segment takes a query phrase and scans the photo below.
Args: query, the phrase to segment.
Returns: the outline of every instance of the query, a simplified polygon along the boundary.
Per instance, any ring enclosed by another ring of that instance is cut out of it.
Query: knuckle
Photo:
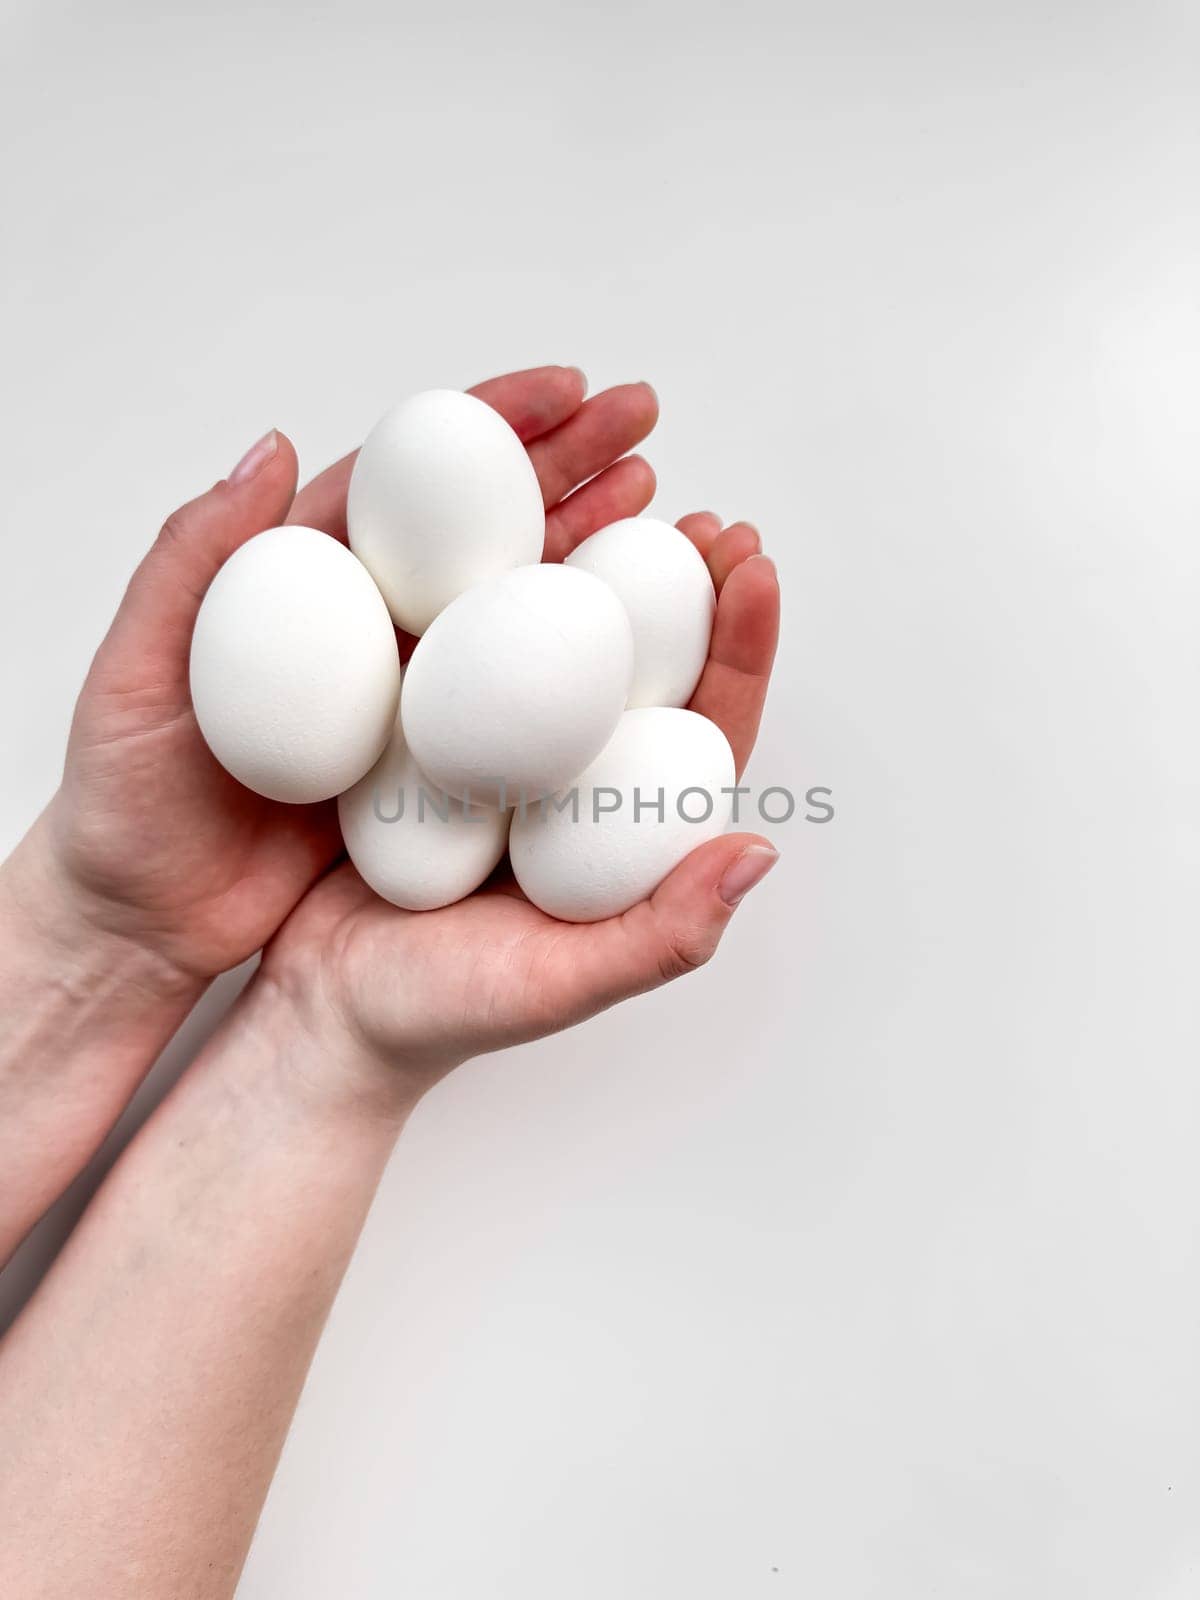
[[[664,981],[672,981],[704,966],[711,958],[714,948],[712,940],[705,930],[698,928],[683,928],[672,931],[660,957],[660,971]]]
[[[187,507],[182,507],[172,512],[162,524],[157,541],[164,550],[172,550],[185,539],[188,533],[189,519],[187,515]]]

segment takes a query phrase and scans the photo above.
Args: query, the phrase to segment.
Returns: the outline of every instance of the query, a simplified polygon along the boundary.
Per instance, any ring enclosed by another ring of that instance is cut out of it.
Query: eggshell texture
[[[652,518],[629,518],[614,523],[589,536],[567,559],[568,564],[592,573],[614,589],[630,616],[635,641],[635,666],[628,706],[683,707],[690,700],[707,659],[717,599],[707,565],[692,542],[674,526]]]
[[[482,400],[454,390],[430,390],[400,403],[380,420],[362,446],[349,484],[347,510],[350,546],[375,579],[398,626],[421,635],[439,612],[469,586],[524,564],[540,562],[544,539],[544,508],[537,477],[523,444],[502,417]]]
[[[297,803],[325,800],[354,784],[373,764],[391,735],[401,684],[396,636],[384,602],[366,570],[342,544],[320,531],[291,525],[269,530],[249,540],[222,566],[202,601],[191,644],[190,675],[192,701],[202,734],[218,761],[244,785],[267,798]]]
[[[701,715],[678,708],[640,708],[625,712],[609,744],[578,778],[578,821],[562,795],[514,814],[508,848],[517,882],[532,902],[548,914],[565,921],[586,922],[619,914],[643,899],[694,849],[722,833],[728,824],[732,796],[723,793],[735,784],[734,758],[722,730]],[[658,790],[662,790],[664,821],[657,820]],[[704,820],[684,821],[679,808],[681,796],[686,816]]]
[[[431,910],[451,903],[471,893],[491,872],[504,852],[510,816],[496,807],[472,803],[469,807],[442,792],[422,773],[407,747],[398,718],[390,742],[372,770],[338,800],[339,819],[347,850],[359,874],[376,893],[393,904],[414,911]]]
[[[603,748],[621,716],[632,675],[633,641],[629,619],[611,588],[589,574],[557,563],[523,567],[468,590],[443,611],[416,646],[405,675],[400,705],[404,734],[419,766],[448,793],[515,804],[522,794],[531,800],[571,782]]]

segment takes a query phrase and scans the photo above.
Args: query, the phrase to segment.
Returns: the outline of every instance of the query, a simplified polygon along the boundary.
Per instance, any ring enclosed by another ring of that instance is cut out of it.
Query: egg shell
[[[491,873],[505,851],[510,816],[494,806],[472,803],[469,807],[435,787],[418,766],[406,744],[398,717],[391,740],[373,770],[338,799],[338,810],[343,838],[351,861],[367,884],[384,899],[407,910],[422,911],[445,906],[471,893]]]
[[[453,390],[427,390],[387,411],[365,440],[354,467],[348,491],[347,514],[350,546],[377,582],[397,626],[420,635],[445,606],[472,585],[519,566],[541,561],[545,529],[543,500],[534,468],[518,436],[492,407],[473,396]]]
[[[725,832],[730,815],[735,774],[733,754],[721,729],[701,715],[679,708],[637,708],[624,713],[610,742],[577,780],[578,820],[565,795],[514,813],[508,847],[516,879],[529,899],[546,913],[565,921],[588,922],[619,914],[645,898],[692,850]],[[657,819],[658,790],[663,790],[663,822]],[[678,807],[682,795],[685,815],[705,820],[685,821]],[[620,795],[619,809],[613,809],[614,795]]]
[[[442,612],[416,646],[405,675],[400,706],[405,737],[419,765],[439,787],[458,797],[485,798],[510,807],[523,795],[531,800],[571,782],[607,743],[624,708],[633,667],[633,640],[628,616],[611,588],[589,574],[557,563],[524,567],[470,589]]]
[[[322,532],[297,525],[266,530],[239,548],[223,565],[204,596],[193,632],[190,661],[191,696],[201,732],[217,760],[246,787],[272,799],[301,804],[331,798],[359,780],[381,754],[394,724],[401,678],[395,632],[387,608],[368,573],[344,545]]]
[[[631,518],[618,521],[592,534],[566,558],[568,564],[592,573],[612,587],[630,615],[635,645],[634,675],[628,703],[631,708],[647,706],[680,707],[687,705],[697,685],[708,655],[716,604],[713,582],[705,561],[691,541],[675,527],[654,518]]]

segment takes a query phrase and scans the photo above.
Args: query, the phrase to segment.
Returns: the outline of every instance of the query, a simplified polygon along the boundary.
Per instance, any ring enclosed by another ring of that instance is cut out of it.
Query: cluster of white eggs
[[[225,563],[203,599],[191,646],[191,689],[198,725],[215,756],[240,783],[271,799],[306,804],[337,796],[345,847],[361,876],[382,898],[410,910],[432,910],[468,895],[495,869],[507,846],[516,879],[535,905],[563,920],[588,921],[620,912],[645,897],[690,850],[725,829],[735,763],[723,732],[687,706],[707,659],[716,599],[707,566],[685,534],[652,518],[625,519],[591,535],[562,563],[541,563],[545,517],[539,485],[524,445],[497,412],[468,394],[435,389],[398,404],[370,433],[355,464],[348,495],[349,548],[322,532],[291,525],[253,537]],[[408,665],[401,668],[395,628],[419,636]]]

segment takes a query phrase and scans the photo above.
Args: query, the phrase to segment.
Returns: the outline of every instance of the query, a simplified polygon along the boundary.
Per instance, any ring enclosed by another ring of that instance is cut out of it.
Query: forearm
[[[408,1107],[384,1091],[372,1100],[337,1090],[322,1044],[298,1031],[287,1002],[268,983],[254,983],[193,1068],[126,1151],[0,1352],[0,1591],[54,1600],[86,1592],[121,1600],[213,1599],[232,1594],[315,1344]]]
[[[0,1264],[89,1159],[153,1062],[200,995],[203,983],[182,976],[132,941],[98,931],[87,920],[58,867],[40,822],[0,868]]]

